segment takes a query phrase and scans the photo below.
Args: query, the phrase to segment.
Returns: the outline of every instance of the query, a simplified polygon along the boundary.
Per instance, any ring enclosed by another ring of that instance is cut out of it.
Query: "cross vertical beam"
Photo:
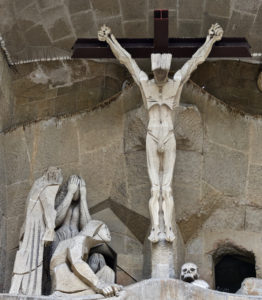
[[[168,49],[168,10],[155,10],[154,13],[154,52],[166,52],[166,49]]]

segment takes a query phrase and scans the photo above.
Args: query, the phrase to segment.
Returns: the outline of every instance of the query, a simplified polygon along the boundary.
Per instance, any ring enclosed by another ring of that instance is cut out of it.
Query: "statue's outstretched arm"
[[[219,24],[213,24],[209,30],[208,35],[205,42],[203,46],[200,47],[192,57],[191,59],[186,62],[180,70],[176,72],[173,79],[176,81],[177,80],[181,81],[181,84],[184,84],[190,77],[190,76],[194,70],[196,70],[197,66],[205,61],[210,53],[212,49],[213,44],[217,41],[222,40],[223,30]]]
[[[132,59],[131,55],[119,44],[115,37],[111,32],[110,28],[104,25],[98,33],[98,39],[101,41],[106,41],[109,45],[112,51],[115,56],[119,61],[122,65],[123,63],[129,71],[137,85],[140,85],[140,81],[141,73],[142,72],[143,78],[144,78],[148,79],[147,75],[142,71],[141,71],[134,59]]]

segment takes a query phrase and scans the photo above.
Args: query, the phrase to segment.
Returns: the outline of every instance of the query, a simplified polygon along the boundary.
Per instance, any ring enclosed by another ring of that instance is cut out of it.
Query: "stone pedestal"
[[[175,277],[175,271],[173,251],[173,243],[167,242],[165,239],[164,228],[164,224],[163,211],[161,208],[159,214],[160,226],[160,241],[157,243],[151,243],[151,258],[152,264],[151,277],[154,278],[162,279],[173,278]],[[160,202],[159,200],[160,207],[162,207],[162,199],[160,196]]]

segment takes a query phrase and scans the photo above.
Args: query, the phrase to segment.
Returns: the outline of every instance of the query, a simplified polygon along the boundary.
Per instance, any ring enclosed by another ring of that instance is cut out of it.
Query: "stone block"
[[[177,4],[178,0],[149,0],[149,8],[152,9],[169,9],[167,10],[175,9],[177,8]]]
[[[48,27],[48,31],[53,41],[55,41],[59,39],[61,39],[72,34],[72,30],[68,22],[65,18],[59,18],[51,25],[53,26]]]
[[[37,23],[38,23],[41,17],[36,4],[32,4],[21,11],[18,15],[18,22],[19,26],[22,31],[25,31]]]
[[[58,115],[67,114],[71,114],[76,111],[76,95],[73,93],[68,93],[70,94],[65,94],[57,97],[54,99],[53,100],[55,103],[55,114]]]
[[[140,19],[144,19],[146,16],[146,2],[142,0],[133,1],[125,0],[120,0],[121,8],[123,19],[127,21],[128,20],[136,19],[136,20]]]
[[[43,10],[49,8],[53,6],[55,6],[59,4],[61,4],[62,1],[60,0],[52,1],[54,0],[37,0],[37,1],[39,8]]]
[[[109,106],[103,108],[103,110],[97,110],[86,115],[85,115],[77,120],[77,125],[79,130],[80,148],[80,156],[82,162],[86,162],[85,155],[95,150],[102,150],[108,146],[112,145],[122,140],[123,134],[123,116],[120,101],[117,100]]]
[[[257,207],[251,207],[247,206],[246,209],[246,215],[245,226],[245,230],[250,231],[257,232],[261,232],[262,226],[262,210]]]
[[[143,20],[135,20],[133,21],[127,21],[123,22],[124,32],[125,32],[125,36],[127,36],[130,38],[146,38],[148,33],[147,32],[147,22]]]
[[[252,35],[258,36],[260,37],[259,31],[262,25],[262,6],[260,5],[255,21],[252,27]],[[253,0],[252,2],[254,2]]]
[[[244,230],[245,216],[245,207],[241,207],[235,206],[231,208],[227,207],[228,208],[220,208],[214,211],[211,216],[207,219],[203,225],[203,230],[215,230],[220,231],[228,229],[235,230]]]
[[[250,159],[252,164],[258,164],[262,165],[262,150],[261,152],[262,146],[262,124],[260,121],[256,120],[251,120],[250,125],[250,145],[251,157]]]
[[[232,36],[239,37],[247,36],[254,22],[255,17],[254,15],[244,14],[239,13],[241,12],[233,11],[232,15],[227,28],[226,33],[228,36]]]
[[[7,218],[8,218],[19,215],[24,215],[28,195],[30,191],[31,186],[31,182],[29,181],[23,181],[23,182],[12,184],[7,186],[6,189],[6,195],[8,200],[8,204],[6,210],[6,214]]]
[[[250,0],[247,2],[244,0],[239,0],[234,3],[234,8],[237,10],[241,11],[245,13],[256,14],[260,6],[256,0]]]
[[[18,12],[30,5],[33,2],[30,0],[15,0],[14,2],[14,6],[17,13]]]
[[[228,17],[230,16],[231,2],[226,0],[208,0],[206,3],[206,8],[205,8],[207,13],[212,15],[216,17],[218,16],[223,17]],[[221,25],[219,22],[218,23]]]
[[[258,207],[262,207],[262,198],[261,200],[262,186],[261,184],[262,180],[262,166],[256,165],[250,165],[249,170],[249,175],[247,189],[247,195],[248,203],[251,205]]]
[[[183,236],[188,236],[190,231],[190,235],[192,235],[197,229],[197,228],[194,223],[193,225],[193,220],[192,216],[197,215],[200,211],[200,200],[201,198],[200,193],[200,189],[198,188],[193,188],[189,186],[178,185],[176,184],[173,188],[173,194],[175,206],[175,214],[177,222],[180,223],[181,221],[188,220],[192,217],[192,223],[191,222],[187,222],[187,226],[182,228],[180,225],[181,232]]]
[[[192,1],[188,0],[179,0],[179,11],[178,15],[179,19],[201,19],[203,10],[203,1],[199,0]],[[191,36],[192,38],[192,33]]]
[[[243,194],[245,190],[245,186],[247,175],[247,167],[248,163],[246,155],[240,152],[231,150],[227,148],[220,146],[216,144],[211,143],[206,145],[204,151],[204,171],[203,178],[206,182],[210,184],[220,191],[225,193],[231,196],[235,196]]]
[[[58,40],[54,42],[53,41],[53,46],[58,48],[63,49],[67,51],[71,51],[70,50],[73,46],[75,42],[76,38],[72,35],[67,37],[66,37]]]
[[[128,186],[130,187],[134,187],[139,185],[143,185],[146,182],[148,182],[148,176],[146,160],[146,153],[143,151],[135,151],[129,153],[125,155],[126,160],[127,176]]]
[[[201,184],[202,175],[203,161],[203,157],[200,153],[191,151],[183,151],[180,150],[176,151],[176,159],[174,173],[174,180],[176,185],[183,184],[192,188],[199,188]]]
[[[121,149],[121,141],[118,141],[118,143],[112,143],[106,147],[98,149],[94,151],[85,153],[81,158],[81,167],[80,165],[81,174],[85,179],[87,183],[87,191],[89,202],[89,207],[92,207],[97,204],[101,202],[110,198],[113,184],[117,184],[115,177],[118,171],[116,162],[119,158],[119,149]]]
[[[109,3],[104,1],[105,0],[91,0],[92,6],[95,12],[97,18],[99,18],[112,17],[120,14],[119,0],[110,0],[110,6]]]
[[[57,121],[53,119],[48,120],[50,121],[43,121],[31,127],[26,127],[25,132],[26,140],[31,163],[31,171],[44,170],[49,166],[55,166],[64,164],[75,163],[79,162],[78,143],[78,139],[76,129],[74,123],[69,121]]]
[[[182,38],[191,37],[198,37],[200,36],[201,28],[201,22],[199,21],[191,21],[179,20],[178,25],[178,33],[179,37],[184,37]]]
[[[29,176],[31,171],[30,170],[30,164],[28,154],[28,149],[26,143],[23,129],[20,128],[15,131],[11,133],[5,135],[4,141],[5,161],[6,179],[6,183],[9,184],[26,180]]]
[[[150,185],[149,178],[147,178],[147,182],[146,183],[142,185],[132,186],[133,187],[128,186],[128,191],[129,205],[132,210],[141,215],[147,218],[149,218],[149,209],[148,204],[149,206],[150,192],[151,187]],[[129,180],[133,180],[130,177]]]
[[[247,152],[249,147],[249,121],[240,114],[236,114],[222,107],[218,109],[217,106],[213,105],[212,103],[208,103],[206,107],[205,119],[205,123],[207,134],[208,139],[214,142],[240,151]]]
[[[84,11],[90,9],[90,1],[88,0],[76,0],[78,1],[73,0],[69,0],[68,4],[68,8],[71,15],[72,14]]]
[[[76,36],[79,38],[85,38],[96,37],[98,29],[95,22],[93,13],[92,11],[88,11],[86,12],[82,12],[71,16],[71,20],[75,31]]]
[[[25,38],[28,43],[32,46],[46,46],[50,45],[50,40],[47,33],[44,28],[41,24],[39,24],[32,27],[28,30],[25,33]]]
[[[203,141],[203,127],[202,118],[198,109],[196,106],[181,106],[176,109],[174,116],[174,130],[176,138],[177,148],[178,150],[195,151],[202,153]]]

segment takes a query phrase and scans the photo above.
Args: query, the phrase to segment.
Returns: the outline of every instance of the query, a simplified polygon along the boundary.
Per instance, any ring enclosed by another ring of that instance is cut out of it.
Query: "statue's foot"
[[[165,228],[166,241],[171,242],[173,242],[175,238],[175,235],[174,234],[171,226],[169,226]]]
[[[160,240],[159,239],[160,230],[158,226],[153,226],[151,230],[151,232],[148,238],[152,243],[156,243]]]

